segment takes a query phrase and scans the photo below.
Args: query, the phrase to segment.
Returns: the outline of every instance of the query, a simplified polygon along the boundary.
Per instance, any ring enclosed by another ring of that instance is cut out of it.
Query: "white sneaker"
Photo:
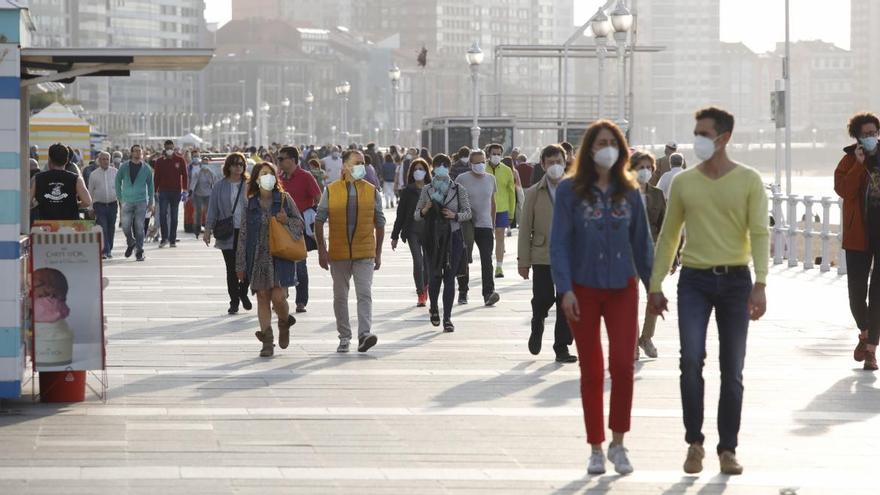
[[[599,451],[592,451],[589,462],[588,469],[588,474],[594,475],[598,475],[605,474],[606,470],[605,465],[605,457],[602,451],[598,450]]]
[[[349,353],[350,343],[348,340],[341,340],[337,350],[338,353]]]
[[[627,449],[621,445],[611,445],[608,450],[608,459],[614,464],[615,470],[618,474],[625,475],[629,474],[633,472],[633,468],[627,456]]]

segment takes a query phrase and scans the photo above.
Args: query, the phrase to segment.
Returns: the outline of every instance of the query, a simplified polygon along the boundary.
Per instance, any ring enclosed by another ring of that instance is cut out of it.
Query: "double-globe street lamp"
[[[600,120],[605,117],[605,74],[604,70],[607,51],[607,37],[611,34],[613,27],[609,19],[601,6],[591,20],[591,29],[594,35],[598,62],[598,112],[597,116]]]
[[[401,72],[398,66],[395,63],[389,70],[389,78],[391,82],[392,93],[391,110],[391,126],[393,135],[392,140],[395,144],[399,142],[399,138],[400,130],[398,120],[397,102]]]
[[[633,17],[623,0],[618,0],[617,6],[611,14],[611,21],[614,31],[614,37],[617,44],[618,80],[618,118],[616,122],[626,136],[630,122],[626,120],[625,76],[625,58],[628,33],[632,26],[633,22]]]
[[[479,90],[478,86],[479,74],[479,67],[483,60],[484,55],[477,42],[475,41],[466,54],[466,60],[470,66],[473,89],[473,124],[471,129],[472,145],[472,149],[479,149],[480,128],[478,124],[479,104]]]

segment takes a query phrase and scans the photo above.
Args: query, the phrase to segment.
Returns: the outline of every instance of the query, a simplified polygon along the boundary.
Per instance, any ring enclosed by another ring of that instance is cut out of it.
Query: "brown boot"
[[[281,349],[285,349],[289,346],[290,331],[290,327],[296,323],[296,320],[293,315],[289,315],[286,322],[278,321],[279,333],[279,346]]]
[[[854,351],[853,356],[855,361],[860,362],[864,361],[866,357],[867,347],[867,339],[860,334],[859,336],[858,343]]]
[[[262,357],[269,357],[273,356],[274,352],[274,336],[272,328],[269,327],[261,332],[257,332],[261,335],[259,337],[263,344],[262,348],[259,354],[261,358]]]

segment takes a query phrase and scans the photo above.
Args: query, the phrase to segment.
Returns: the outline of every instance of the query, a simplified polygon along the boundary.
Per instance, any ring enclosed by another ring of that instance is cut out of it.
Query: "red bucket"
[[[85,400],[86,382],[86,371],[63,371],[61,372],[39,372],[40,398],[41,402],[50,403],[81,402]]]

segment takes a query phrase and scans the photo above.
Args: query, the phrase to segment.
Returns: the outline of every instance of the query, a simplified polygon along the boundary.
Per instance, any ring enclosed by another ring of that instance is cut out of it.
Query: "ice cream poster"
[[[101,232],[77,233],[69,231],[57,233],[32,233],[32,272],[31,276],[34,335],[34,367],[36,371],[100,370],[105,368],[100,248],[101,244]]]

